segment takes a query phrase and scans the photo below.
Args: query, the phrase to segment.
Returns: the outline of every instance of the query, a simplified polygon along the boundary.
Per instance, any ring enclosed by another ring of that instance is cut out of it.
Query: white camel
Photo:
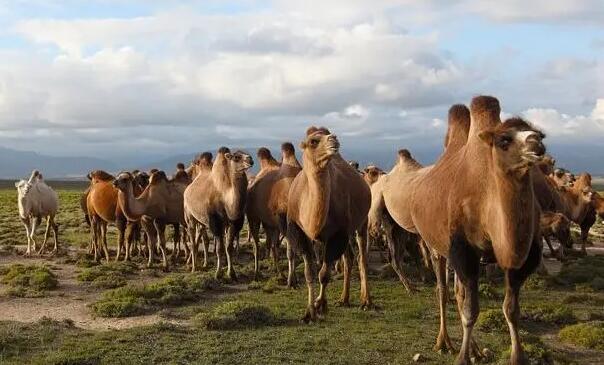
[[[57,193],[44,182],[41,174],[35,169],[28,181],[24,180],[15,183],[18,193],[18,205],[20,218],[24,225],[27,233],[28,245],[25,255],[30,255],[32,251],[32,243],[34,253],[36,250],[36,243],[34,238],[36,229],[41,222],[42,218],[46,217],[47,222],[44,240],[38,254],[43,253],[49,234],[50,229],[52,226],[54,239],[54,247],[52,254],[56,253],[58,248],[58,227],[54,220],[58,210],[58,198]]]

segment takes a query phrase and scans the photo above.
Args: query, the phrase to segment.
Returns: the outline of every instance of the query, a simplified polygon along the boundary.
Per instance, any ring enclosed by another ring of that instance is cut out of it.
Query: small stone
[[[413,361],[416,362],[422,362],[424,361],[424,357],[419,353],[418,353],[413,356]]]
[[[487,359],[492,359],[494,354],[493,351],[488,348],[484,348],[482,351],[483,356]]]

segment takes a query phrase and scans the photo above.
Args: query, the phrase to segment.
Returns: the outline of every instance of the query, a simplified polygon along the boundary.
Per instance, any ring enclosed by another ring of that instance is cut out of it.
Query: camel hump
[[[104,181],[112,181],[114,180],[114,176],[102,170],[93,170],[93,171],[89,173],[88,177],[92,180],[93,179]]]
[[[257,154],[258,159],[265,160],[272,159],[273,157],[269,149],[265,147],[262,147],[258,149]]]
[[[470,130],[470,134],[477,135],[484,130],[496,127],[497,125],[501,123],[500,117],[501,109],[498,99],[494,97],[482,95],[473,98],[470,107],[471,121]]]
[[[194,159],[194,164],[200,165],[203,164],[211,164],[213,157],[212,153],[207,151],[206,151],[197,156],[195,160]]]
[[[166,173],[163,171],[159,170],[152,173],[150,177],[149,184],[154,185],[159,183],[163,181],[166,181],[167,183],[168,179]]]
[[[398,156],[402,158],[408,159],[412,159],[412,156],[409,150],[407,149],[399,149],[398,152]]]
[[[470,127],[470,111],[464,104],[455,104],[449,109],[448,118],[448,128],[444,144],[445,148],[454,145],[463,145],[466,143]]]
[[[185,167],[184,163],[180,162],[178,163],[177,164],[177,170],[184,170],[185,168]]]
[[[293,154],[295,153],[295,149],[293,144],[290,142],[284,142],[281,146],[281,151],[289,155],[289,154]]]
[[[320,127],[312,126],[308,128],[306,132],[306,136],[309,136],[315,133],[319,132],[323,134],[331,134],[329,130],[325,127]]]
[[[225,154],[230,153],[230,149],[227,147],[223,146],[219,148],[218,153],[219,154]]]

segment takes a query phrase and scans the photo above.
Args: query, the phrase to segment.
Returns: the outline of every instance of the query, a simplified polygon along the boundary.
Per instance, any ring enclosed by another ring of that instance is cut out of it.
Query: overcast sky
[[[243,146],[274,145],[285,139],[298,142],[307,126],[314,124],[326,125],[342,138],[344,146],[378,145],[385,148],[441,146],[446,124],[446,111],[452,103],[468,103],[473,95],[485,93],[499,97],[505,115],[519,114],[546,130],[548,145],[567,147],[604,144],[604,7],[600,0],[464,1],[439,0],[233,1],[12,0],[0,2],[0,146],[54,155],[99,156],[115,159],[132,154],[169,155],[212,148],[223,144]]]

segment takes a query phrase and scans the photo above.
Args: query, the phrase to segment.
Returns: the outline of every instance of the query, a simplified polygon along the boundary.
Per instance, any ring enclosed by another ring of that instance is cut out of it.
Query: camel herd
[[[161,171],[119,173],[116,177],[98,169],[89,173],[90,186],[82,196],[81,205],[91,230],[90,252],[96,259],[110,260],[107,244],[107,226],[114,223],[119,233],[115,260],[129,260],[132,255],[144,255],[151,266],[159,253],[164,269],[182,260],[194,271],[207,266],[210,240],[213,236],[217,276],[223,275],[223,254],[226,258],[226,276],[236,280],[234,248],[239,246],[239,234],[247,217],[254,256],[254,272],[258,275],[259,235],[264,231],[275,275],[283,275],[279,263],[279,245],[285,241],[288,263],[287,286],[296,287],[296,255],[302,256],[309,299],[303,321],[314,321],[327,311],[326,289],[335,266],[342,271],[344,279],[340,303],[348,306],[351,272],[356,256],[361,282],[360,301],[364,309],[373,306],[367,275],[367,256],[370,245],[381,240],[387,245],[390,263],[406,289],[412,293],[414,287],[404,271],[403,258],[412,257],[435,272],[441,325],[434,350],[454,351],[447,329],[447,266],[455,272],[455,294],[464,334],[456,364],[470,364],[472,357],[483,357],[473,338],[473,328],[479,312],[478,297],[479,266],[481,262],[494,262],[505,272],[505,293],[503,312],[510,330],[512,364],[526,363],[518,332],[520,287],[540,263],[544,238],[552,254],[562,258],[565,248],[571,248],[570,225],[575,222],[581,229],[580,243],[583,252],[589,230],[598,215],[604,216],[604,199],[592,190],[590,174],[573,175],[555,167],[555,161],[545,154],[544,134],[526,121],[516,117],[501,121],[499,100],[489,96],[477,96],[468,107],[456,104],[450,108],[443,153],[433,165],[421,166],[407,150],[400,150],[394,167],[387,173],[373,164],[359,172],[358,164],[346,162],[341,156],[339,139],[326,128],[309,127],[300,145],[302,164],[297,160],[292,143],[282,144],[280,163],[266,147],[258,149],[259,173],[253,177],[247,172],[254,163],[250,154],[221,147],[214,156],[207,151],[199,155],[187,169],[181,163],[171,178]],[[44,182],[40,173],[34,170],[29,180],[17,183],[20,215],[28,234],[27,256],[35,249],[34,230],[44,216],[48,222],[42,252],[52,226],[57,250],[57,226],[54,221],[58,206],[57,196]],[[174,226],[174,249],[166,249],[166,225]],[[554,236],[561,244],[556,252],[549,238]],[[200,242],[203,249],[203,263],[198,262]],[[315,285],[318,278],[318,296]]]

